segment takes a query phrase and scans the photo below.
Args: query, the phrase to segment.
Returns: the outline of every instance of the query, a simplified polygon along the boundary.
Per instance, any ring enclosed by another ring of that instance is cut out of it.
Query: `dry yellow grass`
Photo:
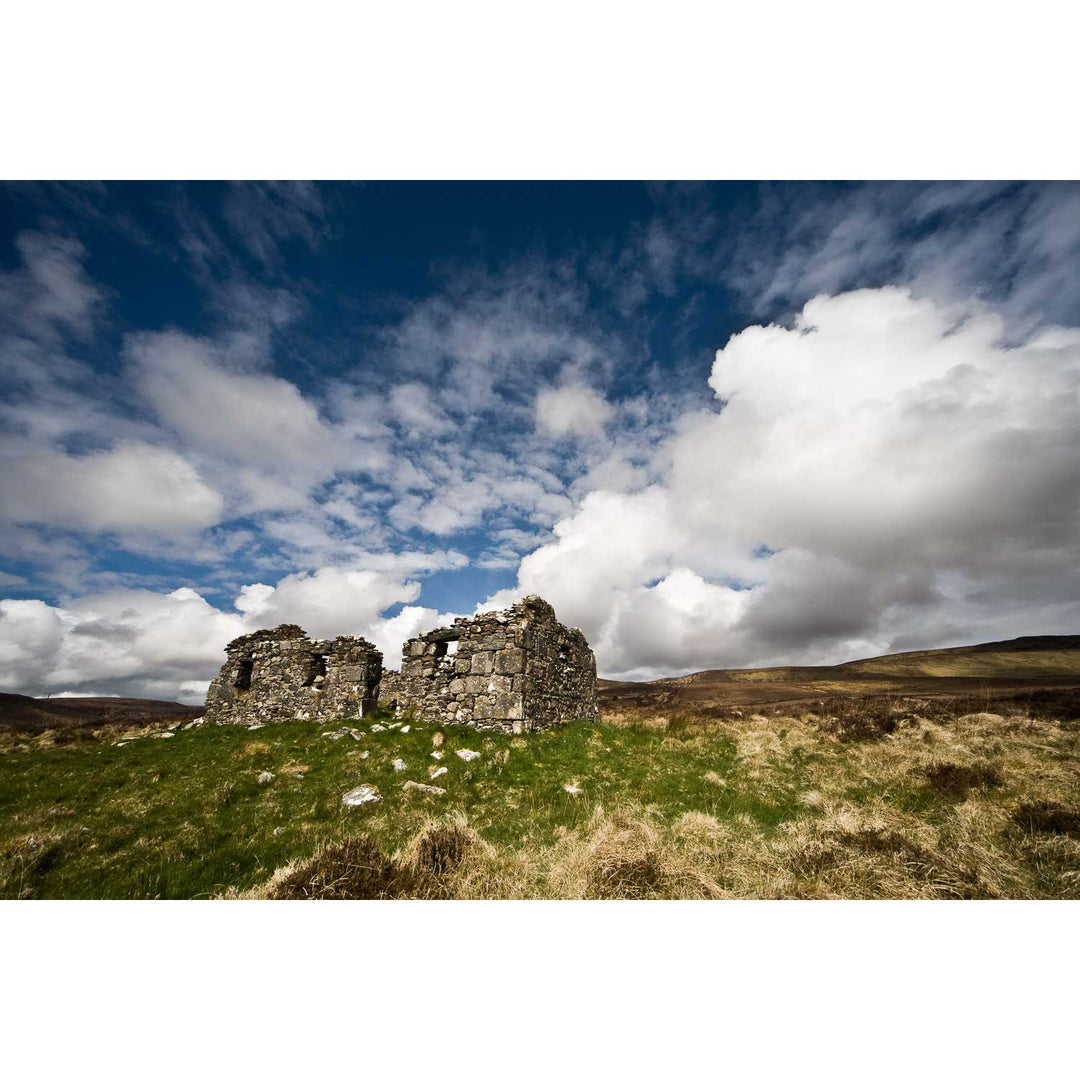
[[[887,735],[843,744],[820,716],[752,716],[714,722],[625,712],[605,718],[607,724],[651,732],[690,748],[724,740],[735,746],[738,783],[752,786],[760,798],[793,796],[806,812],[770,831],[745,814],[722,818],[696,810],[671,820],[646,805],[594,805],[588,820],[576,829],[559,828],[553,843],[536,838],[509,851],[485,844],[463,815],[430,820],[394,858],[397,866],[422,875],[416,895],[462,898],[519,897],[586,899],[719,898],[1008,898],[1047,895],[1080,897],[1080,833],[1024,831],[1016,820],[1017,807],[1073,805],[1078,778],[1075,733],[1059,724],[1025,715],[978,712],[934,719],[894,707],[906,719]],[[926,810],[935,784],[955,801]],[[703,779],[721,790],[731,782],[709,769]],[[428,854],[441,845],[460,854],[442,862]]]
[[[1022,807],[1060,808],[1074,805],[1078,782],[1077,735],[1070,727],[1027,715],[981,712],[931,718],[894,706],[902,721],[887,735],[844,743],[831,729],[832,717],[755,715],[718,721],[623,713],[605,718],[608,725],[653,733],[686,749],[724,742],[735,747],[735,782],[709,769],[702,779],[721,790],[733,783],[751,786],[759,799],[793,797],[805,811],[770,830],[747,814],[719,816],[698,811],[682,812],[673,822],[648,805],[595,805],[578,828],[558,827],[552,840],[535,837],[509,850],[487,844],[461,813],[424,822],[414,837],[391,858],[400,894],[485,899],[497,897],[556,897],[560,899],[717,899],[731,896],[764,899],[959,899],[966,897],[1080,896],[1080,825],[1043,833],[1016,823]],[[280,895],[280,880],[297,869],[289,866],[252,895]]]

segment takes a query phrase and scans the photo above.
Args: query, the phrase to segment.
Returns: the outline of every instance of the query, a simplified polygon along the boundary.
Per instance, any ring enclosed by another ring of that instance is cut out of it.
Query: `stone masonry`
[[[400,713],[410,711],[424,719],[511,731],[537,730],[574,719],[597,720],[596,668],[594,655],[581,631],[558,623],[553,607],[537,596],[529,596],[506,611],[484,613],[470,619],[458,618],[451,627],[437,629],[404,644],[401,673],[384,672],[379,692],[379,703],[390,705]]]
[[[597,720],[595,657],[580,630],[560,625],[550,604],[532,595],[507,610],[456,620],[451,627],[437,629],[404,644],[401,672],[383,671],[381,652],[362,637],[339,637],[331,641],[310,639],[299,626],[287,624],[235,638],[226,648],[227,660],[208,689],[206,717],[211,722],[249,725],[290,720],[324,720],[363,717],[377,702],[424,719],[516,732],[540,729],[574,719]]]
[[[211,722],[244,724],[356,717],[364,715],[377,701],[383,654],[363,638],[340,636],[331,641],[309,639],[300,626],[285,624],[271,630],[262,630],[235,639],[226,647],[227,661],[208,689],[206,717]]]

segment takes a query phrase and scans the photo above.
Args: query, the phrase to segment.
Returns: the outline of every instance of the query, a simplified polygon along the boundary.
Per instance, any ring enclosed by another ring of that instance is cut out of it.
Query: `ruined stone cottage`
[[[362,637],[340,636],[333,640],[311,640],[299,626],[286,623],[271,630],[262,630],[234,639],[226,648],[227,660],[207,691],[206,718],[212,722],[249,724],[300,719],[320,720],[329,718],[361,716],[376,704],[382,664],[382,653]]]
[[[317,720],[363,716],[376,702],[428,720],[512,731],[536,730],[574,719],[597,719],[595,656],[580,630],[560,625],[550,604],[532,595],[507,610],[458,619],[451,626],[432,631],[404,644],[401,672],[381,670],[382,654],[361,637],[339,637],[332,641],[310,640],[299,626],[286,625],[237,638],[226,647],[227,660],[208,690],[206,717],[213,722],[250,724],[297,719]]]
[[[452,627],[437,629],[404,644],[401,673],[385,672],[379,690],[379,702],[430,720],[506,730],[535,730],[573,719],[596,720],[597,712],[595,656],[581,631],[558,623],[553,607],[537,596],[530,596],[507,610],[454,620]]]

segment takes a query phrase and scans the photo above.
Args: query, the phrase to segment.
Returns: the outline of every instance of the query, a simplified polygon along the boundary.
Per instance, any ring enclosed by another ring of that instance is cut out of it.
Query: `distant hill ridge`
[[[1015,639],[942,649],[895,653],[836,665],[837,670],[914,676],[949,677],[1026,677],[1080,675],[1080,635],[1019,637]]]
[[[204,712],[203,706],[189,706],[174,702],[149,699],[98,697],[35,698],[18,694],[0,693],[0,728],[35,731],[64,728],[89,727],[113,724],[132,726],[172,719],[195,719]]]
[[[1080,635],[1044,635],[940,649],[900,652],[849,661],[834,665],[817,665],[722,669],[710,669],[655,681],[659,683],[681,683],[722,678],[741,679],[800,680],[850,677],[862,673],[902,674],[959,677],[1001,676],[1036,677],[1043,675],[1080,676]],[[1014,657],[1016,653],[1026,654],[1021,660]]]
[[[835,666],[843,667],[885,659],[977,652],[1009,652],[1054,651],[1080,649],[1080,635],[1044,635],[1040,636],[1025,636],[1007,640],[929,650],[920,650],[891,653],[864,659],[845,662]]]
[[[1003,651],[1011,651],[1071,649],[1080,649],[1080,635],[1063,635],[1051,636],[1032,636],[1020,637],[1006,641],[986,643],[969,647],[977,651],[981,651],[999,649]]]
[[[1017,692],[1045,688],[1080,685],[1080,635],[1042,635],[942,649],[905,652],[850,661],[835,665],[703,670],[682,676],[640,683],[600,680],[601,701],[607,708],[651,704],[670,707],[678,703],[698,705],[727,704],[749,705],[774,701],[814,700],[841,694],[906,694],[952,695]]]

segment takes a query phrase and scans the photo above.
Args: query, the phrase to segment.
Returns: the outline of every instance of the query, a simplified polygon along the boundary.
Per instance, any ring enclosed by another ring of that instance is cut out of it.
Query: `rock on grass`
[[[354,807],[381,801],[382,797],[381,793],[375,785],[369,784],[363,784],[345,793],[342,797],[342,802],[345,806]]]
[[[419,783],[411,780],[405,782],[402,789],[405,794],[419,794],[440,796],[446,794],[446,789],[437,786]]]

